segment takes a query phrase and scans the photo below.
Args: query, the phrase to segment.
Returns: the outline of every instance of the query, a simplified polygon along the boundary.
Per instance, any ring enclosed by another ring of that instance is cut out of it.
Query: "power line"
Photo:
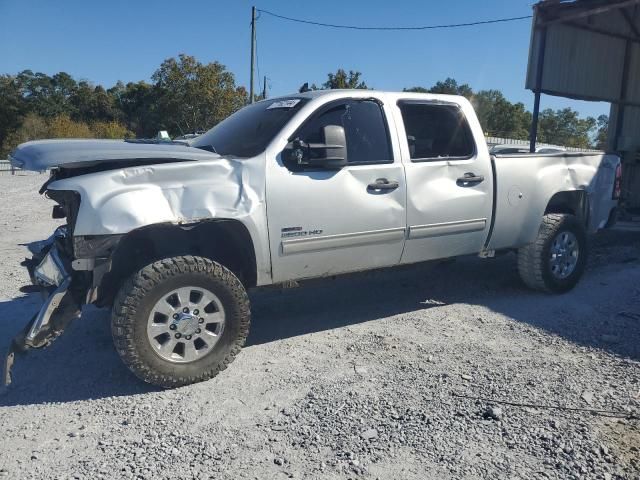
[[[424,26],[387,26],[362,26],[350,25],[332,24],[313,21],[289,17],[274,13],[266,10],[256,9],[259,12],[284,20],[317,26],[341,29],[362,30],[391,31],[401,31],[422,30],[443,29],[465,27],[470,26],[491,24],[508,22],[532,18],[532,15],[496,19],[455,24],[432,25]]]

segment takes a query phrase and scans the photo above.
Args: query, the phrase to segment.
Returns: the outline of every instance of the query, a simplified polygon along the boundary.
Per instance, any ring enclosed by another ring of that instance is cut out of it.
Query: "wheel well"
[[[246,227],[238,220],[209,220],[193,224],[184,225],[164,224],[151,225],[130,232],[121,240],[112,255],[110,271],[103,276],[98,295],[97,305],[110,305],[124,280],[143,267],[159,259],[183,255],[195,255],[211,259],[223,265],[234,273],[247,288],[256,286],[257,276],[255,252],[251,237]]]
[[[565,191],[554,194],[549,201],[545,210],[544,214],[554,213],[563,214],[571,214],[576,216],[582,222],[586,224],[588,220],[588,198],[584,190],[576,190],[574,191]]]

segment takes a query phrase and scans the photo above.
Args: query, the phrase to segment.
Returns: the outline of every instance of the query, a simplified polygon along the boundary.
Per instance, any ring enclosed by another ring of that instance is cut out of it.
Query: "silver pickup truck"
[[[264,101],[245,107],[199,137],[182,142],[67,140],[51,140],[23,143],[10,155],[12,164],[23,169],[52,172],[40,191],[55,202],[53,217],[67,220],[49,239],[31,246],[33,257],[25,261],[33,283],[44,291],[46,301],[22,333],[15,338],[5,363],[5,382],[9,382],[14,353],[48,345],[88,303],[111,308],[114,345],[123,361],[142,380],[164,387],[175,387],[212,378],[232,361],[244,343],[250,327],[248,288],[471,254],[491,256],[500,251],[517,251],[519,273],[527,286],[556,294],[570,290],[583,274],[587,256],[587,234],[607,226],[613,219],[620,187],[620,162],[618,156],[599,153],[574,153],[490,155],[480,125],[469,101],[456,96],[352,90],[313,91]]]

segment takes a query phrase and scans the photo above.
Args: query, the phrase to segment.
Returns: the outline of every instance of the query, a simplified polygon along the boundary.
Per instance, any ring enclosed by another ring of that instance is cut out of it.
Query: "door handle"
[[[372,183],[368,184],[367,190],[374,191],[391,191],[396,189],[399,187],[399,183],[396,181],[390,181],[385,178],[381,178]]]
[[[478,174],[478,176],[471,172],[466,172],[464,176],[457,179],[457,185],[463,187],[471,186],[475,185],[484,181],[484,176]]]

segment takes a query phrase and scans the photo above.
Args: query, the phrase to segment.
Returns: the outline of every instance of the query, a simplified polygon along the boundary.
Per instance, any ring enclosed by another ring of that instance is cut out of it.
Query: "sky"
[[[531,14],[533,1],[529,0],[403,0],[335,1],[310,2],[289,0],[195,0],[179,2],[160,0],[0,0],[0,73],[14,74],[25,69],[52,74],[64,70],[77,79],[85,79],[109,87],[119,81],[148,80],[164,59],[183,53],[195,56],[201,62],[220,61],[234,74],[238,84],[248,86],[250,62],[250,22],[252,5],[282,15],[321,22],[373,26],[410,26],[461,23]],[[322,84],[329,73],[341,68],[360,71],[368,86],[381,90],[401,90],[406,87],[431,85],[450,76],[474,89],[500,89],[510,101],[522,101],[530,111],[533,107],[533,94],[524,88],[530,37],[531,20],[445,30],[391,32],[340,30],[287,22],[262,13],[257,22],[258,68],[260,90],[264,74],[268,77],[269,97],[296,92],[304,82]],[[609,113],[609,104],[542,96],[541,108],[562,108],[570,106],[586,117]]]

